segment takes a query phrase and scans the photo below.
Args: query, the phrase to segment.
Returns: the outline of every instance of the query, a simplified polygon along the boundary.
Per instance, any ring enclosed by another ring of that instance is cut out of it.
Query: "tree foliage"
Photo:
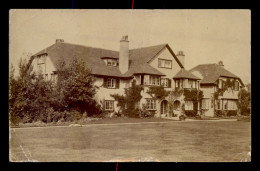
[[[168,96],[169,94],[169,92],[165,90],[163,86],[151,86],[147,92],[149,94],[154,98],[161,100]]]
[[[235,85],[235,80],[230,80],[228,77],[226,81],[222,80],[223,81],[222,85],[223,85],[221,89],[219,88],[217,88],[217,90],[214,94],[214,98],[217,99],[218,99],[219,96],[223,96],[224,92],[230,89],[233,93],[233,89]]]
[[[67,67],[65,61],[61,61],[58,70],[58,76],[57,89],[60,105],[67,109],[73,109],[78,110],[81,112],[85,112],[92,113],[94,109],[95,110],[99,112],[101,112],[95,109],[97,109],[97,105],[95,100],[93,98],[96,93],[97,88],[94,84],[94,78],[91,74],[91,71],[88,69],[83,61],[75,57],[74,57]]]
[[[26,122],[39,121],[47,122],[48,119],[53,113],[67,110],[70,111],[75,110],[81,113],[85,112],[98,114],[102,111],[93,98],[96,92],[96,88],[94,85],[94,79],[82,61],[80,61],[76,58],[73,58],[72,62],[66,67],[65,62],[60,64],[63,66],[58,69],[58,80],[57,84],[50,80],[45,80],[40,71],[37,75],[34,71],[33,73],[33,69],[26,61],[21,59],[19,62],[19,76],[14,79],[14,69],[11,65],[9,77],[9,106],[10,120],[12,124],[16,125],[20,122]],[[52,116],[57,118],[58,114],[56,113],[57,116]],[[65,113],[67,117],[69,115]]]
[[[241,115],[250,115],[251,109],[251,95],[250,91],[247,90],[243,88],[243,89],[240,90],[238,94],[238,108]]]
[[[114,94],[110,95],[117,101],[119,101],[118,102],[117,106],[120,107],[120,112],[127,115],[127,116],[132,117],[136,117],[136,111],[134,110],[135,108],[136,103],[141,100],[142,96],[141,97],[141,92],[143,89],[144,88],[140,85],[137,85],[136,82],[136,80],[133,80],[132,85],[131,87],[127,88],[124,89],[124,95]]]

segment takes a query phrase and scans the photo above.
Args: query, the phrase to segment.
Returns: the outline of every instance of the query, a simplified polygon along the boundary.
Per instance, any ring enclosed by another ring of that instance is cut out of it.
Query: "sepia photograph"
[[[10,9],[9,16],[9,162],[16,162],[251,162],[251,10],[242,9],[181,9],[162,10],[132,9],[126,10],[118,9]]]

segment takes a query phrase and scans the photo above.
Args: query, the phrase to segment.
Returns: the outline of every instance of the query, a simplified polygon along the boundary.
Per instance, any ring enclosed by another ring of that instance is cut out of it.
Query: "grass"
[[[207,121],[187,122],[182,122],[157,123],[135,124],[127,125],[129,124],[93,125],[89,125],[82,127],[56,127],[37,128],[11,129],[10,150],[10,161],[30,161],[34,160],[43,162],[56,161],[74,161],[78,162],[113,161],[142,161],[146,160],[180,162],[238,162],[246,159],[251,160],[247,154],[251,149],[251,122],[243,122],[229,121],[225,122],[217,121]]]
[[[23,124],[22,122],[19,126],[11,126],[14,128],[33,127],[38,127],[57,126],[68,126],[71,124],[79,124],[83,125],[96,124],[103,124],[122,123],[130,123],[149,122],[163,122],[168,121],[166,122],[173,121],[175,120],[164,119],[162,118],[133,118],[121,117],[117,117],[115,118],[89,118],[85,120],[82,120],[70,122],[56,122],[46,123],[38,121],[37,122],[27,123]]]

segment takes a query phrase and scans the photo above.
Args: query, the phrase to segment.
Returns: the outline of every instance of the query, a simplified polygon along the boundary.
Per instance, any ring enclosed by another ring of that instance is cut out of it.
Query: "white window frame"
[[[171,69],[172,67],[172,60],[162,59],[158,59],[158,67],[161,68],[166,68]],[[166,62],[169,62],[169,65],[168,63],[166,67]]]
[[[221,79],[219,79],[219,81],[218,85],[219,89],[222,89],[223,87],[223,80]]]
[[[223,108],[224,110],[228,110],[229,108],[228,109],[229,104],[228,106],[228,100],[224,99],[226,100],[223,100]]]
[[[235,91],[239,91],[239,82],[237,81],[235,81],[234,89]]]
[[[107,88],[115,88],[116,86],[116,79],[112,78],[108,78],[107,81]]]
[[[202,107],[201,108],[205,110],[208,110],[209,108],[210,103],[209,105],[210,102],[210,99],[208,98],[203,98],[202,101]]]
[[[107,65],[110,66],[117,66],[117,61],[114,59],[112,59],[108,58],[107,61]]]
[[[154,99],[146,99],[147,110],[156,110],[156,100]]]
[[[168,81],[170,81],[166,78],[161,78],[161,86],[166,87],[168,87],[168,83],[169,85]]]
[[[108,111],[114,110],[114,101],[112,100],[105,100],[104,103],[105,103],[104,107],[105,105],[105,110],[110,110]]]
[[[193,101],[185,101],[185,110],[193,110],[194,109],[193,106]]]
[[[175,80],[175,88],[178,88],[179,86],[180,81],[179,80]]]
[[[149,75],[144,75],[144,85],[156,85],[160,86],[160,77],[159,76]]]

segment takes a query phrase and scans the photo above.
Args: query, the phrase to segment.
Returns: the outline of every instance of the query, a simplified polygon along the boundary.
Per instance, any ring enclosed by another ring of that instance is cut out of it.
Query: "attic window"
[[[106,64],[108,66],[118,66],[118,59],[116,58],[102,57],[100,58],[103,59],[103,60]]]
[[[170,68],[171,70],[172,66],[172,61],[170,60],[162,59],[158,59],[158,67],[161,68]]]

